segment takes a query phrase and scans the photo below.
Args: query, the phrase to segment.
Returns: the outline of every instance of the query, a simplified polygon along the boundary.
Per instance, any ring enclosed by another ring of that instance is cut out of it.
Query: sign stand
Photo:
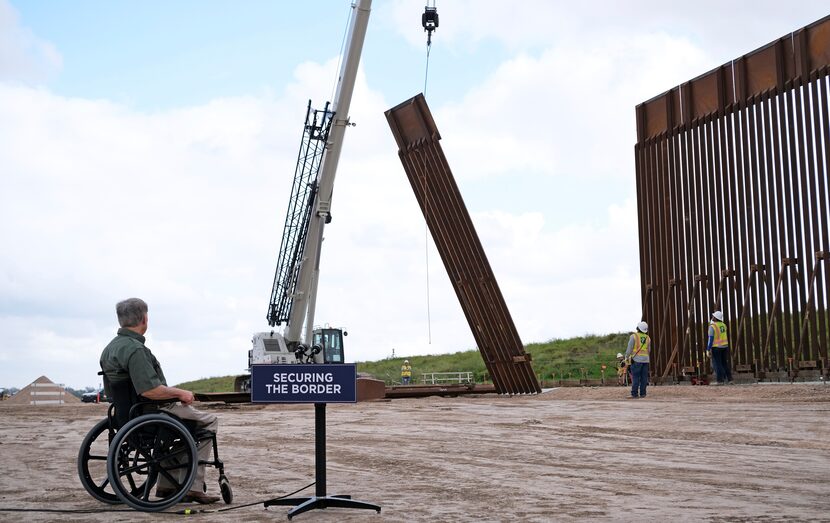
[[[314,403],[315,411],[315,495],[306,497],[276,498],[264,502],[265,508],[275,505],[284,506],[295,506],[288,513],[289,520],[295,515],[314,509],[323,509],[331,507],[369,509],[381,512],[379,505],[353,500],[350,495],[326,495],[326,404],[330,402],[349,403],[356,403],[356,366],[352,364],[258,364],[251,367],[251,400],[255,403]]]
[[[315,470],[316,476],[315,495],[310,497],[280,498],[273,499],[263,502],[266,508],[273,505],[284,506],[295,506],[288,513],[289,520],[294,516],[313,509],[323,509],[331,507],[367,509],[375,510],[380,514],[381,506],[361,501],[352,500],[350,495],[326,495],[326,403],[315,403]]]

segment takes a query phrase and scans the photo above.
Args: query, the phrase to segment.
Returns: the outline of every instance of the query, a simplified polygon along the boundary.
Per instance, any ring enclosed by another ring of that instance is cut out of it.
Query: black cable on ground
[[[38,513],[36,512],[55,513],[80,514],[91,514],[112,513],[125,512],[134,513],[138,511],[130,509],[60,509],[38,508],[4,508],[0,507],[0,512]],[[157,514],[178,515],[192,515],[202,513],[216,513],[229,511],[261,504],[273,499],[282,499],[298,493],[314,485],[315,481],[292,492],[276,498],[271,498],[242,505],[217,509],[184,509],[174,512],[157,512]]]
[[[216,513],[229,511],[252,506],[254,505],[263,504],[267,501],[277,499],[282,499],[298,493],[316,484],[316,480],[307,485],[290,493],[275,498],[271,498],[242,505],[231,507],[227,507],[220,509],[185,509],[174,514],[186,515],[190,515],[198,513]]]
[[[59,509],[37,508],[0,508],[0,512],[37,512],[60,513],[88,514],[118,512],[135,512],[134,510],[118,509],[113,510],[99,509]]]

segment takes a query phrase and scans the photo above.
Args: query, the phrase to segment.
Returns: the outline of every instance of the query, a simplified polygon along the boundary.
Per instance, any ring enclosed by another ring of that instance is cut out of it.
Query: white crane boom
[[[358,0],[354,5],[344,57],[339,74],[337,87],[332,109],[335,114],[333,123],[322,161],[317,184],[318,189],[313,204],[313,210],[306,243],[291,315],[285,330],[284,336],[287,341],[299,341],[303,325],[306,327],[302,341],[311,345],[315,310],[321,251],[324,227],[329,220],[330,214],[333,186],[346,129],[349,124],[349,110],[368,23],[372,0]],[[315,361],[322,362],[323,354],[316,354]]]

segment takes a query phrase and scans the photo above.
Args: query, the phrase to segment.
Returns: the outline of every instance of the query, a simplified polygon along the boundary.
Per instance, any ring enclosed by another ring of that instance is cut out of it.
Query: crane
[[[313,329],[324,227],[331,222],[331,205],[334,181],[345,135],[346,128],[350,126],[349,109],[371,9],[371,0],[358,0],[354,3],[333,102],[325,104],[324,109],[313,109],[309,100],[292,189],[289,200],[275,275],[266,319],[272,330],[254,334],[248,357],[248,372],[254,363],[343,363],[343,330],[333,328]],[[250,375],[236,378],[235,391],[250,391]],[[272,329],[284,325],[284,331],[280,333]]]

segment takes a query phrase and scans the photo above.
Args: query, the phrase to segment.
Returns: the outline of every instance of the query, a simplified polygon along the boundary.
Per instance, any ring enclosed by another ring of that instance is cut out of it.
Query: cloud
[[[567,4],[545,0],[526,0],[509,4],[496,0],[457,0],[438,4],[440,23],[433,45],[439,45],[454,53],[461,54],[496,41],[514,54],[528,48],[541,49],[561,46],[593,48],[596,40],[611,40],[623,45],[631,35],[671,34],[710,50],[714,67],[826,16],[827,6],[825,0],[801,0],[796,8],[782,9],[780,2],[773,0],[723,2],[716,0],[703,0],[693,3],[679,4],[648,0],[583,2]],[[417,0],[398,0],[377,7],[386,22],[395,26],[399,34],[413,46],[422,47],[426,39],[417,17],[423,10],[424,2]]]
[[[16,81],[35,84],[43,82],[58,72],[62,67],[62,57],[53,44],[36,36],[27,28],[20,24],[19,15],[7,0],[0,0],[0,81]]]
[[[71,385],[94,384],[98,353],[115,331],[114,302],[129,296],[141,296],[150,304],[149,344],[160,358],[170,383],[243,371],[252,333],[267,329],[265,317],[308,97],[319,107],[329,96],[337,60],[302,63],[279,94],[242,95],[164,111],[144,111],[108,100],[61,96],[49,89],[0,82],[0,241],[5,251],[0,264],[0,385],[22,385],[42,374]],[[432,107],[445,152],[523,342],[626,329],[639,319],[639,280],[633,157],[634,105],[702,71],[713,58],[693,38],[659,32],[608,34],[589,39],[524,41],[514,19],[504,27],[518,51],[493,64],[478,85],[466,85],[453,100]],[[335,186],[332,223],[326,228],[316,322],[348,328],[347,359],[368,360],[390,356],[474,349],[475,343],[407,181],[383,112],[402,100],[388,100],[360,70],[350,115],[357,126],[348,130]],[[526,189],[515,198],[507,191],[516,185]]]
[[[470,90],[459,102],[439,108],[436,118],[441,122],[442,134],[452,141],[460,160],[453,164],[459,176],[476,178],[527,171],[544,176],[622,176],[633,180],[633,162],[623,163],[619,159],[629,157],[635,139],[634,106],[652,96],[661,83],[667,88],[700,70],[705,62],[705,54],[687,41],[664,35],[633,37],[623,42],[598,40],[589,48],[564,46],[545,50],[536,55],[520,54],[499,65],[486,81]]]
[[[279,123],[284,119],[301,120],[301,111],[284,107],[294,100],[274,101],[243,98],[218,100],[204,106],[146,115],[106,101],[91,101],[60,97],[43,90],[0,84],[0,155],[4,160],[0,189],[0,236],[6,255],[0,265],[0,312],[4,321],[17,326],[14,339],[7,338],[2,348],[25,359],[51,347],[50,336],[60,338],[61,346],[71,346],[77,333],[67,332],[66,325],[51,318],[94,320],[97,332],[112,332],[114,302],[130,295],[143,296],[150,302],[155,336],[189,346],[209,338],[224,340],[211,358],[219,362],[237,355],[239,368],[244,367],[244,342],[251,334],[238,332],[238,311],[250,312],[249,296],[258,288],[264,302],[274,246],[286,192],[276,173],[292,173],[297,138]],[[243,347],[230,347],[227,339],[242,340]],[[57,351],[54,360],[57,365],[67,354]]]
[[[315,81],[301,75],[282,98],[236,97],[176,110],[146,113],[104,100],[87,100],[58,96],[46,90],[0,84],[0,156],[5,160],[0,186],[0,240],[7,254],[0,263],[0,332],[4,332],[2,381],[21,386],[34,373],[78,386],[94,384],[98,353],[115,330],[114,301],[136,295],[150,302],[149,344],[162,360],[170,383],[206,376],[242,372],[252,332],[267,329],[264,319],[305,107],[302,83]],[[351,113],[358,126],[348,132],[333,204],[334,222],[326,229],[317,321],[348,328],[348,359],[378,359],[389,355],[394,347],[398,354],[435,353],[474,348],[474,342],[434,246],[429,247],[430,306],[427,310],[427,246],[424,225],[381,112],[390,105],[360,77]],[[550,232],[539,212],[512,214],[497,210],[472,215],[525,342],[536,341],[552,332],[584,334],[585,323],[568,312],[575,300],[561,298],[582,281],[595,290],[617,289],[617,296],[607,298],[608,309],[634,285],[633,255],[608,277],[589,247],[594,244],[621,251],[620,238],[633,235],[631,202],[611,211],[628,217],[627,221],[610,214],[599,231],[583,225]]]
[[[524,342],[544,341],[553,337],[579,336],[588,333],[602,334],[626,329],[628,322],[635,321],[639,308],[639,278],[636,272],[638,253],[636,241],[636,205],[631,199],[605,209],[605,216],[595,225],[577,222],[558,229],[547,228],[541,213],[514,215],[501,212],[480,213],[474,217],[475,225],[487,250],[488,257]]]

